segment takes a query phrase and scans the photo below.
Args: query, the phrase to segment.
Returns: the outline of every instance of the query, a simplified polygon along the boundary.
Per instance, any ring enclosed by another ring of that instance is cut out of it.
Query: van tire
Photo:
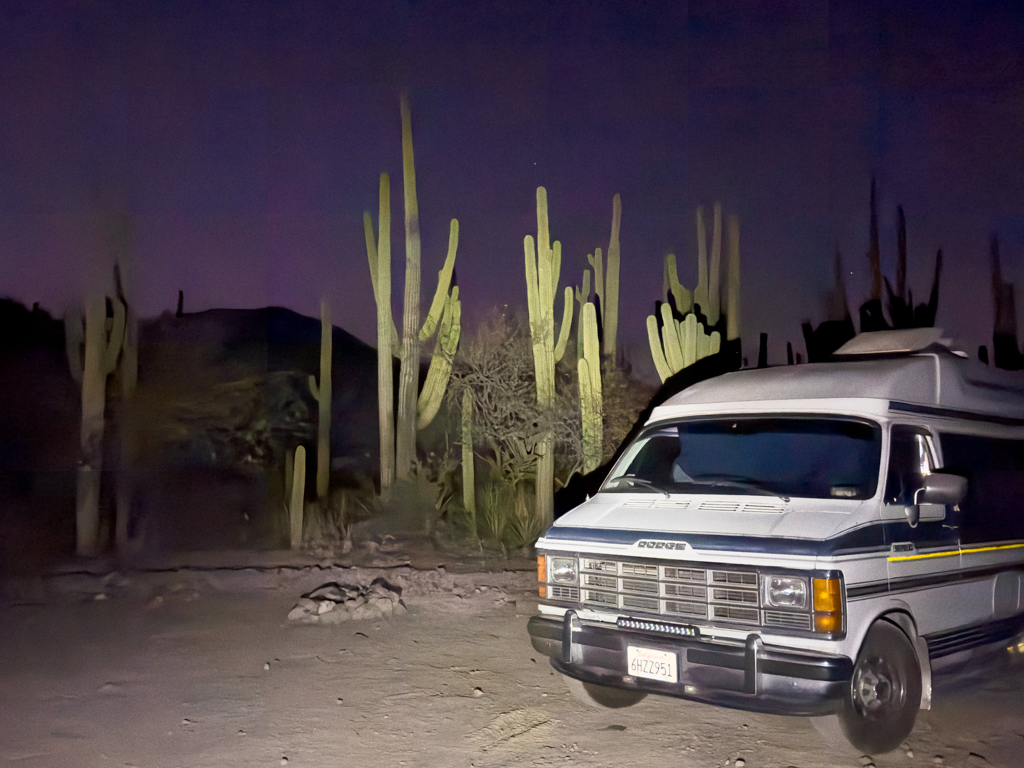
[[[570,692],[575,699],[589,708],[598,709],[617,709],[632,706],[643,700],[646,696],[646,692],[628,690],[592,684],[581,681],[566,675],[561,675]]]
[[[839,714],[840,726],[850,743],[865,754],[876,755],[891,751],[904,742],[913,729],[921,699],[921,670],[915,650],[905,633],[895,625],[885,620],[880,620],[871,625],[855,663],[849,691],[843,708]]]

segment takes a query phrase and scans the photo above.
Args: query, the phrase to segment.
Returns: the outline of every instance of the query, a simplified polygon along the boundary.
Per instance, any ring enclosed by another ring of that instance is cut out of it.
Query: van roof
[[[1024,375],[1018,372],[1003,371],[957,355],[937,344],[926,350],[904,354],[846,354],[836,362],[793,365],[736,371],[697,383],[670,398],[652,413],[651,422],[691,412],[694,406],[765,401],[866,399],[991,415],[1015,420],[1024,418]]]

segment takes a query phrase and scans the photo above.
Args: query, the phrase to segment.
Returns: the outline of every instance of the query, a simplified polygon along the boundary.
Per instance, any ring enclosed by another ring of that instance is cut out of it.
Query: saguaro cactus
[[[315,376],[309,375],[309,388],[314,400],[318,401],[319,411],[317,450],[317,467],[316,484],[317,498],[323,503],[327,501],[329,490],[331,405],[332,389],[332,353],[333,329],[328,301],[325,297],[321,302],[321,339],[320,362],[320,381],[318,386]]]
[[[663,381],[697,360],[721,351],[721,332],[711,329],[721,322],[720,289],[722,208],[718,203],[714,208],[714,225],[711,248],[711,267],[709,271],[707,242],[702,209],[697,210],[698,252],[698,284],[692,294],[678,281],[675,255],[669,254],[664,261],[663,288],[665,300],[660,309],[660,331],[658,315],[647,317],[648,338],[656,368]],[[727,340],[739,339],[740,325],[740,303],[739,220],[734,214],[728,221],[728,254],[725,321]],[[706,327],[693,312],[698,308],[707,321]]]
[[[666,303],[661,306],[662,324],[660,338],[656,316],[652,315],[647,318],[648,337],[656,369],[663,382],[679,371],[699,360],[720,351],[721,341],[720,332],[714,331],[708,335],[703,324],[698,322],[695,314],[688,314],[682,322],[674,318],[670,308]]]
[[[66,350],[72,375],[81,386],[81,404],[82,416],[80,436],[81,464],[78,471],[76,509],[76,550],[79,555],[90,556],[97,554],[99,547],[99,500],[103,453],[104,418],[106,404],[106,377],[115,370],[124,339],[125,321],[125,307],[118,301],[112,301],[114,316],[108,320],[106,308],[107,299],[102,291],[94,291],[86,298],[84,318],[77,312],[71,312],[65,320]]]
[[[379,233],[380,247],[375,244],[372,223],[368,213],[364,215],[364,227],[371,273],[378,310],[378,373],[381,437],[381,492],[390,486],[393,476],[403,479],[409,476],[415,456],[415,430],[428,424],[433,415],[428,406],[443,394],[450,371],[450,358],[458,341],[457,322],[460,311],[456,294],[449,295],[458,241],[458,220],[451,220],[447,256],[439,275],[437,288],[424,323],[420,327],[420,260],[421,248],[410,113],[407,97],[402,95],[401,104],[406,247],[406,268],[402,338],[399,351],[400,361],[398,415],[394,426],[386,410],[390,409],[391,393],[381,359],[396,343],[397,334],[391,320],[390,297],[390,184],[386,174],[381,175]],[[447,373],[442,362],[438,362],[430,394],[426,400],[417,396],[421,344],[429,339],[443,322],[446,311],[451,313],[444,339],[439,339],[431,366],[443,353],[448,355]],[[391,463],[389,433],[395,433],[394,476],[385,470]],[[390,355],[386,355],[387,365],[391,364]]]
[[[289,510],[290,536],[290,546],[294,549],[300,547],[302,542],[304,510],[306,467],[306,454],[305,447],[301,445],[295,449]]]
[[[563,318],[557,342],[555,338],[554,317],[554,298],[558,286],[561,262],[561,244],[557,241],[552,244],[549,236],[547,196],[545,187],[537,187],[537,210],[538,232],[536,246],[532,236],[527,235],[524,240],[527,292],[538,404],[545,409],[553,407],[555,400],[555,366],[564,353],[571,325],[573,306],[573,291],[571,287],[565,288]],[[553,523],[554,442],[549,434],[537,443],[536,515],[545,527]]]
[[[592,472],[600,465],[602,456],[603,434],[603,421],[601,365],[597,328],[596,311],[593,303],[587,302],[582,309],[580,319],[580,332],[583,338],[584,354],[577,360],[582,424],[584,473]]]

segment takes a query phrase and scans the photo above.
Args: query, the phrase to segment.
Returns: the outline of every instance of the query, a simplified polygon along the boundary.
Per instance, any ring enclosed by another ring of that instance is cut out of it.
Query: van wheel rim
[[[887,712],[900,707],[904,693],[902,684],[890,665],[880,658],[871,658],[860,665],[856,671],[853,683],[853,699],[861,711],[874,716],[883,715]]]

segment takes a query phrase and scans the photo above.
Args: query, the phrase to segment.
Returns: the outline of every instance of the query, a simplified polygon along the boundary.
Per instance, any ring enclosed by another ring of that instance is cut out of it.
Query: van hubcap
[[[880,713],[888,708],[899,705],[902,693],[902,688],[889,665],[882,658],[873,658],[865,661],[856,671],[853,683],[854,698],[861,709],[873,714]]]

